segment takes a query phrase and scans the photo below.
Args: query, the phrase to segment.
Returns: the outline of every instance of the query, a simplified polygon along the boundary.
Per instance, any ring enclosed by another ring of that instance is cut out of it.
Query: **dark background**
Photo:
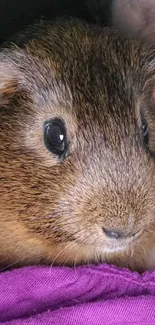
[[[107,23],[110,13],[110,4],[112,0],[50,0],[0,0],[0,42],[6,39],[9,35],[17,32],[28,24],[41,17],[48,19],[55,18],[53,17],[66,15],[71,16],[75,16],[86,20],[90,22],[95,22],[96,14],[98,10],[96,8],[96,3],[102,3],[102,22]],[[99,12],[101,12],[100,7],[101,6],[97,6],[99,8]]]

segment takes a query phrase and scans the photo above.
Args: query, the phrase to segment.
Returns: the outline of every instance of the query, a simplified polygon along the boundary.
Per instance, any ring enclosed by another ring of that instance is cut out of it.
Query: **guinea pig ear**
[[[16,94],[19,89],[19,83],[20,85],[19,78],[19,74],[13,66],[9,63],[0,61],[0,105],[3,105],[8,103],[12,97]]]
[[[133,0],[113,0],[112,11],[112,24],[118,28],[121,32],[122,33],[128,33],[129,36],[138,36],[145,39],[146,41],[150,41],[154,43],[155,43],[155,1],[153,0],[139,0],[141,1]]]

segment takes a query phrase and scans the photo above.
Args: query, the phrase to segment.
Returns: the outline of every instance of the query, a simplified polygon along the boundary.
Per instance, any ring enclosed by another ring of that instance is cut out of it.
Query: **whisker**
[[[0,272],[3,272],[7,270],[11,267],[12,267],[21,262],[25,260],[25,257],[26,259],[29,255],[28,253],[27,255],[19,259],[18,259],[12,263],[1,269],[0,268]]]
[[[142,249],[144,253],[145,258],[147,256],[146,251],[143,245],[141,243],[140,246]]]
[[[56,256],[52,262],[51,266],[52,268],[56,260],[61,254],[62,253],[63,253],[66,248],[70,247],[73,243],[71,242],[65,246]]]
[[[128,250],[128,252],[131,258],[133,257],[134,251],[133,247],[129,247]]]
[[[68,258],[67,256],[62,262],[63,267],[65,265],[66,265]],[[72,244],[71,248],[72,250],[75,246],[76,248],[77,243],[75,242],[73,243]]]

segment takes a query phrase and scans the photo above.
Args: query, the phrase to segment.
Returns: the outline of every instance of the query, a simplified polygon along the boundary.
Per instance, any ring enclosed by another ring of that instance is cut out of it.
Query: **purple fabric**
[[[118,269],[112,266],[102,265],[98,266],[94,266],[78,267],[73,269],[64,267],[28,267],[0,273],[0,324],[11,325],[39,325],[41,324],[46,325],[50,324],[57,325],[101,325],[105,324],[112,325],[123,325],[128,324],[132,325],[136,324],[141,325],[151,325],[155,324],[155,272],[147,272],[141,275],[135,272],[133,273],[125,269]]]

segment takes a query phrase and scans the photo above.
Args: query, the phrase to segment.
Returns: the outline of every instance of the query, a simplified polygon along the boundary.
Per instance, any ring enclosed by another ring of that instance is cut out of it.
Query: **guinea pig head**
[[[134,41],[119,40],[118,36],[108,31],[101,33],[86,28],[84,38],[83,27],[78,27],[78,32],[70,26],[69,30],[64,32],[65,41],[61,42],[58,37],[63,28],[52,34],[52,29],[47,51],[44,44],[35,39],[22,48],[14,47],[0,51],[0,119],[1,123],[0,134],[0,256],[2,262],[7,264],[12,263],[16,265],[39,263],[64,263],[68,264],[107,261],[136,269],[145,259],[143,248],[154,238],[155,192],[155,165],[154,161],[155,141],[155,119],[153,91],[154,83],[151,71],[152,63],[143,48]],[[117,54],[116,49],[119,41],[122,48]],[[109,49],[105,50],[108,43]]]

